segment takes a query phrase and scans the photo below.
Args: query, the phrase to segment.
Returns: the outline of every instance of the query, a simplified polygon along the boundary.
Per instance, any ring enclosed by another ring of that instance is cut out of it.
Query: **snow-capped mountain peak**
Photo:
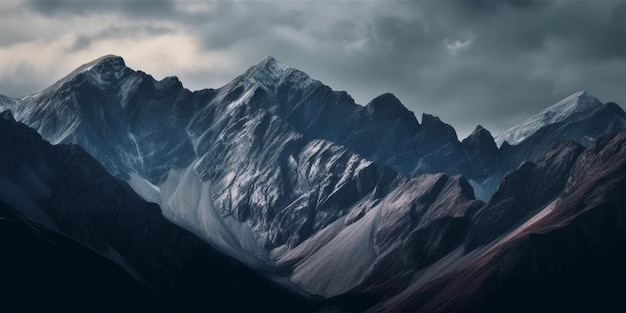
[[[110,66],[117,70],[125,67],[125,62],[122,57],[114,55],[105,55],[83,65],[76,69],[74,73],[84,72],[100,68],[100,69],[105,66]]]
[[[130,69],[127,68],[122,57],[113,55],[106,55],[104,56],[82,65],[68,75],[63,78],[44,91],[43,93],[49,90],[52,91],[56,90],[66,83],[75,79],[80,75],[84,75],[96,83],[100,85],[108,84],[125,76]]]
[[[11,179],[28,188],[33,204],[46,203],[81,234],[95,223],[117,242],[121,260],[135,266],[135,249],[155,266],[153,274],[186,261],[188,254],[151,260],[165,248],[194,249],[177,235],[173,236],[128,207],[152,207],[152,215],[161,218],[156,205],[142,204],[138,196],[110,197],[111,192],[135,190],[145,200],[158,204],[164,216],[225,253],[303,293],[331,297],[351,291],[371,303],[381,302],[416,284],[429,287],[431,281],[482,262],[497,269],[505,261],[480,258],[520,238],[531,216],[547,226],[566,225],[550,219],[565,211],[547,212],[558,206],[566,184],[576,200],[587,174],[610,168],[616,175],[604,170],[598,178],[611,180],[610,190],[618,190],[626,179],[622,173],[624,152],[609,160],[600,160],[626,141],[626,132],[599,156],[594,148],[573,167],[585,145],[607,132],[626,127],[626,115],[617,104],[603,105],[586,91],[573,94],[511,130],[507,142],[520,145],[497,147],[490,132],[481,126],[460,143],[454,128],[433,115],[423,114],[420,122],[393,94],[385,93],[361,107],[345,92],[336,90],[268,56],[222,87],[191,92],[174,76],[158,81],[148,74],[128,68],[120,57],[108,55],[85,64],[40,94],[17,100],[0,97],[0,109],[7,106],[17,121],[31,126],[52,144],[78,144],[103,165],[96,171],[85,171],[85,178],[99,183],[105,170],[128,184],[92,184],[74,183],[64,188],[62,183],[83,167],[66,167],[64,154],[50,154],[56,161],[49,167],[60,173],[53,181],[46,178],[51,171],[45,168],[45,188],[28,172],[18,171]],[[28,148],[22,137],[5,135],[8,149],[0,151],[0,161],[14,160],[10,147]],[[98,194],[108,205],[83,207],[90,199],[77,191]],[[125,245],[125,238],[144,239],[154,235],[166,242],[140,241],[133,246]],[[187,274],[195,277],[197,268],[211,268],[200,258]],[[549,238],[539,252],[550,251],[555,240]],[[569,143],[552,148],[556,140],[575,140],[581,144]],[[122,226],[123,233],[110,232],[109,224]],[[177,284],[176,271],[162,277]],[[585,223],[572,223],[584,227],[582,234],[592,234]],[[604,162],[600,167],[587,165],[592,159]],[[76,210],[68,211],[66,203],[76,203]],[[612,243],[613,234],[598,239]],[[1,186],[8,185],[4,175],[0,179]],[[10,120],[10,111],[0,116]]]
[[[125,62],[122,57],[117,56],[113,55],[107,55],[82,66],[79,70],[83,69],[83,72],[89,72],[92,74],[106,77],[110,75],[119,76],[122,71],[126,68]]]
[[[288,82],[295,87],[304,88],[308,85],[315,82],[315,80],[311,79],[308,75],[294,68],[288,66],[280,62],[271,56],[265,56],[263,59],[253,66],[248,69],[243,76],[246,80],[254,84],[257,84],[270,93],[275,93],[278,87],[284,83]]]
[[[583,112],[601,105],[602,103],[596,98],[585,91],[580,91],[569,96],[542,111],[524,122],[513,127],[501,133],[494,138],[496,142],[500,147],[506,140],[510,145],[515,145],[520,143],[541,128],[548,125],[560,122],[578,113]]]
[[[287,75],[293,69],[290,67],[281,63],[273,57],[269,56],[265,56],[263,59],[253,66],[243,75],[251,79],[255,79],[263,81],[268,80],[274,80],[279,79]]]
[[[260,61],[254,66],[257,67],[262,67],[276,73],[279,73],[288,71],[288,70],[292,68],[280,62],[272,56],[267,55]]]

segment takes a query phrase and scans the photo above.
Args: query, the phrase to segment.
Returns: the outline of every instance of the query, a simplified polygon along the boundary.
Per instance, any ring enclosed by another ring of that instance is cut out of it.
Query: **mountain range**
[[[105,283],[130,289],[134,297],[112,296],[111,301],[149,302],[164,310],[208,310],[219,307],[229,311],[268,310],[275,311],[406,312],[547,311],[573,295],[577,297],[565,306],[591,309],[625,307],[616,291],[626,272],[620,266],[625,259],[624,197],[626,114],[616,103],[603,103],[586,92],[575,93],[526,121],[494,137],[481,126],[460,142],[453,127],[426,113],[419,120],[393,94],[383,94],[362,107],[345,92],[337,91],[268,56],[222,88],[188,91],[175,76],[158,81],[146,73],[128,68],[122,58],[109,55],[87,63],[41,92],[17,100],[0,96],[2,151],[2,220],[10,222],[1,228],[34,241],[48,254],[49,243],[60,242],[69,249],[53,252],[70,260],[88,254],[95,268],[105,267],[117,273]],[[48,277],[39,279],[49,284],[64,284]]]

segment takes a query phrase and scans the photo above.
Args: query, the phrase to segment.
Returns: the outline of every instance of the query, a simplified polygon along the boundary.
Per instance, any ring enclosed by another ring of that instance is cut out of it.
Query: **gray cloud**
[[[36,12],[45,15],[51,16],[58,15],[62,16],[81,15],[96,15],[104,13],[111,14],[121,14],[136,17],[145,17],[166,16],[174,12],[175,7],[173,1],[169,0],[72,0],[26,0],[26,6]]]
[[[83,34],[77,37],[69,50],[74,51],[82,50],[87,48],[94,42],[105,39],[120,38],[132,38],[148,36],[154,36],[173,33],[173,29],[167,27],[152,25],[134,25],[132,26],[110,26],[91,34]]]
[[[192,36],[196,43],[194,55],[206,54],[195,70],[183,69],[178,74],[186,85],[192,88],[215,87],[240,74],[267,54],[272,55],[288,65],[298,68],[336,89],[347,90],[361,105],[383,92],[393,92],[419,117],[422,112],[431,113],[454,125],[462,136],[468,134],[476,124],[481,124],[496,133],[526,118],[569,94],[584,89],[604,100],[626,104],[626,95],[621,86],[626,79],[626,1],[459,0],[443,1],[235,1],[71,1],[27,0],[20,9],[23,15],[22,21],[42,19],[68,25],[56,29],[41,29],[47,38],[64,36],[71,29],[76,35],[68,53],[77,53],[94,47],[103,40],[155,37],[170,34]],[[0,35],[0,44],[9,47],[16,43],[36,39],[36,30]],[[204,68],[214,54],[229,57],[229,66]],[[69,21],[102,23],[79,31]],[[0,93],[9,86],[8,80],[0,81]],[[15,83],[10,83],[12,89],[19,88]],[[150,73],[152,68],[139,68]]]
[[[22,96],[30,94],[43,88],[41,82],[32,78],[37,76],[37,71],[32,67],[25,64],[20,64],[8,75],[0,75],[0,94],[11,96]]]

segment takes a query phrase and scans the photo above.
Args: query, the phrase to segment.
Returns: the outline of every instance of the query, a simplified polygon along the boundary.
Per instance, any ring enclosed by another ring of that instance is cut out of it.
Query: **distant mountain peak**
[[[396,96],[390,93],[385,93],[378,96],[369,102],[366,106],[367,111],[371,114],[376,114],[381,113],[394,115],[400,113],[408,113],[410,112],[400,101]]]
[[[384,93],[370,101],[365,108],[369,114],[386,119],[397,120],[403,121],[403,122],[411,134],[415,133],[419,127],[419,123],[413,113],[409,109],[405,107],[397,97],[391,93]]]
[[[273,57],[268,55],[256,64],[248,69],[241,77],[252,83],[257,84],[270,93],[274,93],[280,85],[288,81],[293,84],[303,87],[315,82],[307,74],[303,72],[282,63]]]
[[[488,132],[488,130],[487,130],[481,125],[477,125],[471,135],[474,134],[476,134],[486,131]]]
[[[438,117],[430,114],[424,113],[422,115],[422,124],[429,124],[438,123],[442,121]]]
[[[86,75],[92,79],[97,84],[104,85],[121,78],[128,69],[123,58],[115,55],[105,55],[82,65],[72,72],[45,90],[32,96],[36,96],[49,90],[51,91],[58,90],[63,85],[75,79],[81,75]]]
[[[539,113],[539,115],[545,114],[557,111],[562,111],[558,118],[565,117],[572,114],[591,108],[598,106],[602,104],[597,98],[583,90],[573,94],[565,98],[554,105],[546,109]]]
[[[62,82],[69,81],[78,75],[82,73],[86,73],[88,72],[99,75],[107,71],[119,71],[127,67],[123,58],[119,56],[108,54],[110,55],[105,55],[82,65],[68,75],[59,81]]]
[[[584,97],[594,97],[587,92],[588,91],[582,90],[569,95],[560,102],[568,101],[575,98]]]
[[[467,138],[463,139],[462,144],[472,149],[476,150],[480,149],[481,150],[493,152],[497,150],[497,146],[496,146],[493,138],[490,132],[481,125],[477,125],[475,129]]]
[[[249,69],[246,76],[253,76],[259,73],[268,74],[272,76],[277,77],[283,76],[289,72],[292,68],[280,62],[272,56],[267,55],[256,64]]]
[[[512,145],[519,144],[542,127],[552,124],[560,122],[578,113],[587,111],[603,104],[595,97],[583,90],[575,93],[567,97],[553,105],[545,109],[538,114],[519,124],[501,133],[495,137],[496,144],[501,145],[505,140]]]
[[[257,64],[261,64],[280,63],[277,59],[270,55],[267,55],[260,60]]]
[[[473,132],[467,137],[462,142],[477,140],[485,142],[489,142],[493,143],[494,140],[492,135],[490,131],[486,129],[481,125],[477,125]]]
[[[122,72],[127,68],[125,62],[122,57],[117,56],[113,55],[106,55],[82,66],[78,69],[84,72],[88,72],[93,75],[97,79],[103,81],[109,81],[114,79],[118,79],[122,76]]]
[[[79,67],[76,71],[85,71],[90,70],[96,66],[108,66],[121,67],[125,67],[125,62],[123,58],[119,56],[110,54],[109,55],[105,55],[94,60]]]
[[[458,141],[456,131],[452,126],[444,122],[438,117],[427,113],[422,113],[421,128],[426,130],[435,136],[441,138],[446,138],[447,140]]]

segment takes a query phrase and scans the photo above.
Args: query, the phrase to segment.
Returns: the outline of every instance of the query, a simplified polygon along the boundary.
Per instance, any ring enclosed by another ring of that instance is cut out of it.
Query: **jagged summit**
[[[469,135],[464,139],[463,138],[462,142],[477,140],[475,139],[479,138],[482,140],[487,139],[491,139],[489,140],[493,141],[493,138],[490,131],[486,129],[481,125],[477,125],[471,134]]]
[[[276,65],[286,66],[278,61],[277,59],[270,55],[267,55],[263,57],[255,66],[259,66]]]
[[[365,107],[366,111],[371,115],[385,120],[394,121],[401,121],[407,128],[411,134],[415,133],[419,127],[419,123],[413,113],[401,103],[399,99],[394,95],[390,93],[384,93],[370,101]]]
[[[279,78],[284,76],[294,69],[280,62],[271,56],[267,55],[256,64],[249,68],[244,75],[245,76],[251,78],[260,78],[263,76],[268,76],[271,78]]]
[[[423,112],[421,122],[421,129],[426,131],[424,132],[430,135],[427,137],[437,138],[438,142],[442,140],[448,143],[454,142],[458,142],[458,138],[455,129],[450,125],[444,122],[437,116],[431,115]]]
[[[549,107],[522,123],[517,125],[512,128],[501,133],[495,137],[496,144],[501,145],[505,141],[512,145],[518,144],[541,128],[548,125],[560,122],[576,114],[603,105],[598,99],[585,91],[580,91],[567,97],[555,104]]]
[[[477,125],[475,129],[467,138],[463,139],[462,144],[471,150],[476,150],[487,151],[491,153],[495,153],[498,149],[490,132],[481,125]]]
[[[385,93],[378,96],[369,102],[366,107],[368,112],[372,113],[381,112],[403,112],[408,110],[400,101],[396,96],[390,93]]]
[[[109,54],[98,58],[81,66],[76,70],[79,71],[84,71],[89,70],[97,65],[102,66],[106,66],[106,65],[119,67],[120,66],[125,66],[125,62],[123,58],[120,56],[115,55],[111,54]]]
[[[106,55],[82,65],[72,72],[41,92],[25,97],[24,99],[38,96],[50,92],[54,92],[60,89],[65,84],[75,80],[79,77],[84,77],[89,79],[94,83],[103,85],[108,84],[129,74],[132,70],[127,67],[122,57],[114,55]]]
[[[275,93],[275,92],[279,86],[285,83],[293,84],[295,86],[305,87],[305,86],[315,82],[315,80],[311,79],[307,74],[294,68],[288,66],[280,62],[273,57],[268,55],[256,64],[248,69],[241,77],[253,84],[257,84],[270,93]]]
[[[99,81],[108,82],[113,80],[120,79],[125,73],[128,69],[123,59],[119,56],[107,55],[87,64],[83,72],[89,72],[93,77]]]
[[[119,56],[109,54],[98,58],[90,62],[84,64],[79,67],[64,78],[60,81],[66,81],[71,79],[82,73],[86,73],[89,72],[95,76],[100,76],[105,79],[109,79],[116,75],[114,73],[118,73],[126,69],[126,65],[124,59]]]
[[[539,115],[547,117],[551,117],[552,120],[561,120],[572,114],[591,108],[596,107],[602,104],[598,99],[585,91],[581,91],[571,95],[560,101],[556,104],[544,110],[537,115]]]
[[[455,138],[456,136],[456,131],[454,130],[452,126],[444,122],[437,116],[425,113],[423,113],[422,116],[422,126],[429,128],[446,128],[451,129],[455,134]]]
[[[626,120],[617,106],[609,104],[587,109],[598,103],[586,92],[577,93],[541,113],[535,125],[545,125],[520,145],[497,147],[489,131],[480,126],[460,143],[453,127],[433,115],[423,114],[420,122],[394,95],[387,93],[373,99],[366,107],[358,106],[346,92],[337,91],[268,56],[223,87],[194,92],[182,88],[174,77],[157,82],[149,75],[129,68],[118,56],[105,56],[81,66],[67,81],[34,98],[16,100],[13,112],[16,120],[30,126],[61,149],[81,146],[103,165],[96,172],[68,165],[63,154],[52,154],[55,163],[36,177],[18,168],[14,181],[23,186],[31,204],[49,206],[52,220],[66,223],[80,236],[89,231],[86,243],[95,244],[123,265],[135,266],[137,253],[146,257],[151,268],[144,276],[174,283],[187,280],[175,273],[156,277],[165,268],[186,264],[187,258],[170,258],[166,249],[193,249],[180,236],[162,231],[159,225],[143,218],[145,210],[132,210],[139,197],[117,199],[108,195],[131,188],[151,204],[153,216],[166,218],[241,261],[291,286],[300,294],[322,295],[343,308],[342,299],[367,299],[368,303],[388,303],[386,297],[409,294],[414,286],[434,286],[442,275],[475,274],[474,264],[489,264],[495,273],[520,257],[516,253],[491,263],[481,257],[521,237],[516,235],[531,223],[563,213],[546,205],[559,205],[565,183],[580,189],[585,173],[599,174],[598,182],[616,183],[609,189],[595,182],[588,187],[618,193],[624,182],[608,174],[608,168],[623,176],[623,159],[612,158],[599,166],[570,171],[577,147],[543,159],[557,140],[593,140],[603,133],[626,127]],[[605,217],[597,223],[570,223],[582,229],[572,242],[613,242],[611,237],[583,237],[607,225]],[[82,184],[60,185],[69,176],[82,173],[91,181],[101,182],[105,168],[126,184]],[[14,156],[10,147],[29,147],[22,138],[5,134],[3,156]],[[567,258],[556,258],[547,263],[525,258],[523,266],[548,264],[539,277]],[[195,276],[198,268],[214,268],[192,254],[184,254],[195,260],[185,275]],[[563,243],[562,236],[548,239],[537,255],[542,256]],[[91,237],[92,222],[102,226],[106,238],[116,240],[110,249],[97,232]],[[166,241],[143,241],[129,247],[126,238],[143,239],[150,234]],[[105,200],[102,208],[91,205],[89,193]],[[564,219],[546,226],[563,228],[571,219]],[[591,153],[580,162],[591,162],[599,150]],[[26,155],[38,156],[41,149],[35,146]],[[611,156],[616,149],[605,149],[599,157]],[[4,188],[10,199],[20,198],[9,188]],[[567,118],[558,124],[545,124],[560,118],[563,113]],[[601,207],[618,207],[622,197],[613,202]],[[51,170],[60,172],[60,177],[49,180]],[[430,299],[430,291],[412,298]],[[468,278],[469,286],[485,285]],[[125,227],[119,233],[108,224]],[[470,251],[472,245],[486,249]],[[11,118],[8,111],[0,119]],[[580,251],[593,251],[584,245]]]
[[[473,132],[471,133],[478,133],[483,131],[486,130],[482,125],[477,125]]]

